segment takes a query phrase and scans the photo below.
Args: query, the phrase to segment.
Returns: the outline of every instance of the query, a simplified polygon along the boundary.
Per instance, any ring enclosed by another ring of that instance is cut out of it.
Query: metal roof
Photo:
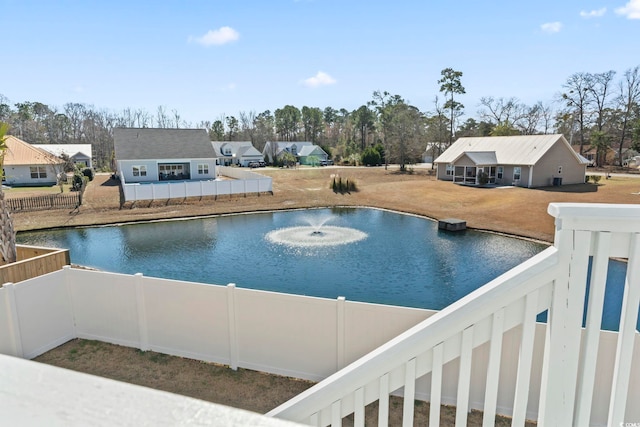
[[[464,137],[457,140],[440,156],[433,163],[454,163],[461,155],[482,152],[494,152],[496,160],[493,164],[514,165],[534,165],[553,146],[558,143],[566,145],[567,149],[571,151],[579,163],[583,162],[568,143],[562,134],[552,134],[548,135],[530,135],[483,137]]]
[[[485,152],[467,152],[461,153],[456,160],[465,155],[474,162],[477,166],[490,165],[497,165],[497,160],[496,153],[493,151],[489,151]]]
[[[5,153],[3,163],[5,166],[44,165],[62,164],[65,161],[44,150],[38,148],[10,134],[5,141],[7,148]]]
[[[181,129],[117,128],[113,130],[116,159],[121,160],[181,159],[192,159],[215,158],[214,150],[205,129]]]
[[[92,148],[91,144],[32,144],[36,147],[45,150],[50,153],[54,155],[59,157],[63,155],[66,155],[70,157],[76,156],[77,154],[81,154],[89,158],[92,158]]]

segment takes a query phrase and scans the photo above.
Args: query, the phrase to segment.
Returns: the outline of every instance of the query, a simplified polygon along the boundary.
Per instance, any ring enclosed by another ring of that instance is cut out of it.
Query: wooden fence
[[[67,208],[72,209],[81,205],[82,201],[82,191],[72,193],[44,195],[27,197],[6,198],[7,205],[8,205],[11,212],[18,212],[53,209],[63,209]]]
[[[64,266],[70,264],[70,257],[68,249],[55,249],[31,246],[17,245],[17,262],[0,266],[0,288],[5,283],[9,282],[16,283],[25,280],[43,275],[60,269]]]

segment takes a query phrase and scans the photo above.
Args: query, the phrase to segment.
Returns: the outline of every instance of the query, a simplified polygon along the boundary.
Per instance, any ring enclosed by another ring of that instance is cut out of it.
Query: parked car
[[[321,160],[320,162],[320,166],[325,166],[332,165],[334,164],[333,160],[327,159],[329,160]]]
[[[248,163],[248,167],[253,168],[261,167],[260,166],[260,162],[256,161],[253,161]]]

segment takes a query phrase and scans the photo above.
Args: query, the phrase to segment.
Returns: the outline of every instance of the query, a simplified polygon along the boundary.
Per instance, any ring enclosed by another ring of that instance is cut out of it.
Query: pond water
[[[432,309],[441,309],[543,250],[547,245],[505,236],[468,230],[454,233],[438,230],[436,222],[424,218],[375,209],[353,208],[335,208],[231,215],[207,218],[100,227],[19,233],[17,240],[22,244],[69,248],[72,263],[109,271],[223,285],[234,283],[240,287],[329,298],[344,296],[349,300]],[[610,329],[617,329],[614,314],[603,326]]]

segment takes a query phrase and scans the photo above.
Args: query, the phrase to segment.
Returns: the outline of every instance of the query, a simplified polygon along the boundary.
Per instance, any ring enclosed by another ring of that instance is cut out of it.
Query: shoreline
[[[435,221],[445,218],[454,217],[466,220],[468,229],[499,234],[551,245],[555,234],[555,220],[547,212],[549,204],[554,202],[635,204],[640,202],[637,192],[638,179],[612,178],[601,184],[581,184],[568,186],[530,189],[515,187],[499,191],[459,186],[447,181],[440,181],[421,170],[408,174],[382,168],[340,168],[340,175],[356,182],[357,191],[346,194],[334,193],[329,186],[336,170],[329,168],[303,168],[292,170],[267,169],[260,172],[273,179],[273,194],[254,194],[213,198],[176,199],[148,201],[120,208],[120,186],[106,174],[98,174],[88,186],[79,209],[71,211],[65,209],[11,213],[17,235],[25,232],[66,229],[70,228],[116,226],[154,221],[185,220],[236,214],[247,214],[273,211],[349,207],[361,207],[379,209],[416,216]]]

